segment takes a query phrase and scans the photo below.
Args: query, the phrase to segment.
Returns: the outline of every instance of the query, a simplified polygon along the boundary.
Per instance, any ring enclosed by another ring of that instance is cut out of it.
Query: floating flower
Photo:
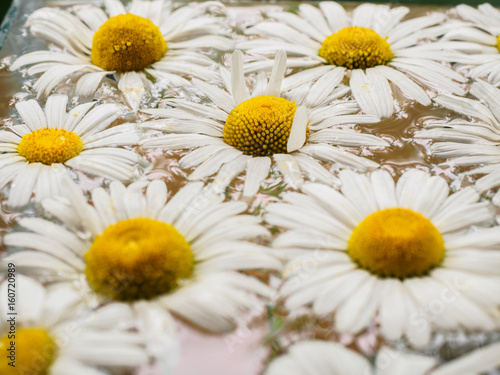
[[[488,76],[489,83],[498,86],[500,82],[500,11],[496,8],[486,2],[485,4],[479,5],[477,9],[465,4],[458,5],[455,9],[460,16],[470,22],[463,24],[457,24],[455,27],[445,34],[444,39],[461,42],[463,44],[458,49],[475,57],[475,61],[469,61],[468,63],[476,66],[469,70],[469,75],[473,78]]]
[[[500,251],[500,227],[470,229],[472,225],[493,221],[494,213],[488,202],[478,202],[479,194],[471,187],[450,195],[445,179],[414,169],[403,174],[396,185],[388,172],[379,170],[368,176],[349,171],[340,171],[341,192],[321,184],[304,184],[302,189],[306,194],[288,193],[283,196],[286,203],[268,204],[264,218],[270,224],[291,229],[274,240],[273,247],[282,249],[291,258],[284,271],[286,279],[281,291],[286,307],[291,311],[300,306],[312,305],[313,312],[319,316],[335,312],[335,326],[339,331],[357,334],[374,322],[378,315],[381,334],[386,339],[395,340],[405,336],[415,347],[427,344],[434,329],[464,329],[489,331],[498,328],[498,306],[500,297],[496,291],[500,281],[500,268],[498,262]]]
[[[335,85],[325,81],[317,81],[308,92],[298,87],[287,94],[282,93],[281,87],[286,63],[286,53],[282,51],[278,53],[269,81],[263,73],[258,75],[251,96],[245,84],[243,61],[241,51],[233,53],[231,73],[221,70],[222,80],[227,83],[227,92],[217,87],[194,79],[193,83],[209,100],[209,105],[194,103],[186,99],[168,99],[163,102],[172,108],[142,110],[146,113],[167,118],[163,120],[144,122],[143,127],[174,133],[142,141],[143,149],[174,149],[197,148],[178,161],[181,168],[198,167],[187,179],[194,180],[210,176],[220,170],[214,182],[224,189],[234,177],[246,170],[246,176],[243,194],[246,198],[254,196],[263,180],[268,177],[273,158],[279,170],[291,184],[298,186],[302,183],[304,173],[316,180],[335,185],[338,180],[313,158],[330,163],[336,162],[360,170],[376,169],[378,164],[331,145],[388,147],[387,142],[372,135],[358,133],[348,129],[332,129],[336,125],[378,122],[379,118],[375,116],[357,115],[358,105],[353,101],[328,105],[339,92],[334,90],[343,77],[337,76]]]
[[[7,204],[14,209],[25,206],[34,192],[36,202],[46,197],[60,194],[60,175],[69,169],[113,180],[129,181],[139,176],[149,163],[133,151],[115,147],[120,146],[137,144],[141,136],[136,124],[128,123],[112,127],[108,127],[120,116],[121,106],[113,104],[96,105],[96,102],[79,105],[66,114],[68,97],[64,95],[53,95],[48,98],[44,111],[35,99],[16,103],[16,108],[23,121],[23,124],[15,125],[0,132],[0,169],[1,173],[0,184],[2,188],[12,181]]]
[[[64,284],[77,282],[82,294],[93,296],[102,303],[128,311],[146,326],[162,327],[172,320],[170,313],[180,317],[203,329],[214,332],[226,332],[234,328],[241,313],[255,308],[257,301],[256,295],[269,299],[274,293],[263,282],[239,272],[254,269],[279,270],[282,266],[269,249],[247,240],[269,237],[269,232],[261,225],[258,217],[240,214],[248,208],[244,202],[221,203],[222,195],[214,194],[200,182],[188,184],[169,200],[165,183],[161,180],[136,182],[126,187],[118,182],[112,182],[108,192],[102,188],[92,190],[93,207],[89,205],[75,184],[65,179],[63,183],[68,198],[50,198],[43,201],[43,207],[65,226],[37,218],[21,218],[18,224],[30,231],[9,233],[5,237],[6,246],[25,248],[8,256],[6,261],[15,263],[18,271],[32,275],[37,275],[47,281],[58,281]]]
[[[384,5],[363,4],[355,8],[352,15],[348,15],[342,6],[333,1],[319,2],[319,9],[309,4],[300,4],[298,15],[286,12],[269,12],[268,16],[275,19],[275,22],[268,21],[259,23],[244,32],[249,35],[256,35],[273,38],[269,39],[258,38],[236,44],[238,48],[247,50],[251,53],[268,55],[277,50],[284,49],[292,56],[302,56],[289,60],[288,66],[296,68],[318,66],[307,70],[308,78],[305,82],[322,76],[331,71],[350,77],[349,83],[353,94],[364,112],[382,117],[389,117],[393,114],[394,106],[391,83],[400,89],[407,96],[426,106],[432,103],[426,91],[417,82],[424,85],[433,84],[438,89],[461,95],[466,94],[459,84],[467,81],[464,77],[440,63],[444,61],[459,61],[458,53],[452,51],[455,42],[433,42],[427,39],[437,37],[443,30],[431,27],[444,22],[445,16],[437,13],[400,22],[410,9],[403,7],[390,8]],[[269,64],[265,62],[257,62],[247,67],[247,71],[263,69]]]
[[[492,370],[500,364],[500,344],[496,343],[480,349],[438,366],[436,358],[397,351],[386,347],[379,350],[376,357],[375,366],[372,366],[368,360],[359,354],[337,343],[317,341],[304,341],[291,346],[286,354],[279,357],[272,361],[264,375],[304,375],[319,374],[342,375],[352,374],[375,375],[397,375],[401,374],[424,375],[442,375],[477,374]]]
[[[29,75],[44,73],[35,83],[34,88],[39,96],[48,95],[56,85],[66,77],[76,72],[84,73],[75,86],[76,95],[92,96],[105,76],[114,73],[118,74],[118,87],[132,108],[137,110],[150,82],[146,76],[146,72],[155,78],[164,78],[173,82],[179,81],[178,74],[187,74],[204,80],[213,78],[215,73],[208,67],[216,63],[206,56],[195,51],[199,49],[215,49],[226,50],[232,48],[233,42],[229,39],[215,34],[220,32],[221,25],[216,17],[207,18],[199,17],[208,11],[223,12],[224,8],[222,4],[210,1],[183,7],[174,11],[164,0],[148,1],[133,0],[127,10],[119,0],[105,0],[106,13],[96,6],[75,8],[74,13],[56,8],[43,8],[36,11],[29,17],[27,24],[32,34],[55,44],[65,50],[61,52],[49,51],[38,51],[29,53],[18,58],[11,66],[11,70],[16,70],[24,66],[32,65],[28,70]]]
[[[19,374],[42,375],[76,374],[87,375],[103,375],[109,373],[102,371],[108,368],[127,370],[148,364],[151,358],[146,349],[146,340],[142,334],[111,328],[116,322],[108,314],[108,310],[104,309],[83,313],[78,307],[79,295],[73,287],[68,285],[56,285],[46,288],[32,279],[22,275],[16,275],[16,283],[4,281],[0,287],[2,300],[8,302],[8,292],[15,291],[15,304],[2,303],[0,308],[2,319],[0,327],[0,348],[3,354],[0,360],[0,371],[2,375],[15,375]],[[11,326],[7,319],[15,319],[15,325]],[[8,357],[12,346],[14,347],[12,357]],[[15,316],[8,308],[14,306]],[[8,364],[14,362],[14,367]]]
[[[456,112],[479,119],[481,122],[459,119],[438,121],[434,120],[428,122],[426,126],[427,130],[417,133],[414,137],[431,139],[438,141],[431,146],[431,153],[435,156],[448,159],[447,164],[459,166],[475,166],[484,164],[484,166],[470,170],[466,174],[486,174],[476,181],[476,187],[481,193],[500,185],[500,90],[484,81],[478,80],[471,85],[470,92],[487,105],[476,100],[447,95],[440,95],[434,100],[439,104]],[[493,203],[500,206],[500,190],[493,198]]]

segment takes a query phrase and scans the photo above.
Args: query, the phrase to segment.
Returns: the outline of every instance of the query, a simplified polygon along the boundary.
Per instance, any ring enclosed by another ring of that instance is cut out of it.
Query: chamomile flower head
[[[116,73],[119,89],[132,109],[137,109],[147,90],[152,87],[146,73],[156,79],[164,79],[175,85],[181,79],[178,74],[184,74],[206,80],[213,79],[215,73],[209,68],[216,63],[208,57],[195,51],[201,49],[212,49],[227,50],[232,48],[233,41],[219,34],[224,32],[219,19],[206,13],[224,13],[224,7],[221,3],[213,1],[190,5],[173,10],[170,2],[163,0],[144,1],[133,0],[127,9],[119,0],[104,0],[105,11],[96,6],[80,7],[73,9],[62,9],[51,7],[43,8],[36,11],[28,18],[27,24],[32,34],[60,47],[62,51],[35,51],[19,57],[10,67],[12,71],[29,65],[28,75],[43,73],[33,87],[39,96],[46,96],[65,78],[76,72],[81,72],[81,77],[76,84],[75,93],[84,97],[93,96],[105,76]]]
[[[493,344],[462,356],[444,364],[438,365],[438,359],[431,357],[404,352],[384,347],[379,350],[376,355],[374,366],[362,355],[337,343],[312,340],[300,342],[291,345],[286,354],[278,357],[270,363],[264,375],[313,375],[318,374],[341,375],[355,374],[370,375],[400,375],[404,374],[421,375],[440,375],[477,374],[492,370],[500,364],[500,344]]]
[[[458,49],[468,54],[473,58],[466,66],[470,68],[468,74],[473,78],[488,77],[488,81],[492,84],[498,87],[500,83],[500,11],[489,3],[485,3],[475,8],[465,4],[458,5],[455,9],[459,16],[467,22],[458,24],[445,34],[443,39],[451,41],[455,41],[461,44]]]
[[[184,99],[168,99],[163,102],[170,107],[159,109],[148,109],[143,112],[167,119],[143,122],[144,127],[171,133],[142,141],[143,149],[174,149],[197,148],[179,160],[180,168],[197,168],[187,179],[195,180],[210,176],[219,171],[214,181],[215,186],[224,190],[234,177],[246,170],[246,176],[243,196],[252,198],[257,192],[262,181],[268,176],[273,159],[279,171],[291,185],[300,186],[305,174],[313,179],[334,185],[339,181],[316,160],[332,163],[336,162],[362,171],[376,168],[378,164],[333,146],[388,146],[387,142],[372,135],[359,133],[351,129],[334,129],[338,125],[379,122],[379,117],[371,115],[358,115],[358,105],[353,101],[341,101],[329,104],[345,92],[339,85],[342,77],[335,72],[329,75],[336,83],[316,81],[308,91],[296,85],[302,81],[300,74],[284,80],[286,53],[281,50],[277,55],[269,80],[264,73],[257,74],[251,95],[245,83],[243,56],[238,50],[233,53],[231,73],[221,68],[221,80],[226,83],[226,90],[195,79],[192,84],[208,98],[209,104],[200,104]],[[282,84],[295,88],[286,93],[282,91]]]
[[[279,270],[282,264],[268,248],[249,241],[268,238],[270,233],[261,225],[258,217],[239,214],[247,210],[244,202],[221,203],[223,196],[214,193],[200,182],[188,184],[169,200],[165,183],[161,180],[136,182],[127,187],[118,182],[111,182],[109,192],[101,187],[92,191],[93,206],[89,205],[77,187],[66,179],[63,184],[68,198],[47,199],[42,203],[46,211],[64,225],[37,218],[21,218],[19,224],[30,232],[12,232],[5,237],[5,245],[27,249],[10,254],[7,261],[16,263],[18,271],[41,277],[45,280],[66,283],[81,282],[81,293],[86,293],[103,303],[118,305],[123,309],[134,312],[147,327],[151,319],[162,326],[172,320],[171,313],[211,332],[226,332],[234,328],[241,313],[256,307],[258,295],[267,299],[273,296],[272,290],[262,282],[241,272],[252,269]]]
[[[443,30],[433,27],[444,21],[445,16],[437,13],[402,21],[409,9],[405,7],[391,8],[385,5],[363,4],[355,8],[349,15],[340,4],[332,1],[319,2],[319,8],[309,4],[301,4],[297,15],[281,11],[268,12],[267,15],[271,20],[260,22],[244,31],[248,35],[254,35],[263,37],[237,43],[237,48],[260,55],[269,55],[280,49],[285,49],[290,56],[295,56],[288,60],[288,67],[297,68],[312,68],[306,70],[309,80],[319,77],[330,71],[349,77],[349,83],[352,93],[363,111],[383,118],[391,116],[395,110],[391,84],[399,88],[405,95],[423,105],[430,105],[431,101],[425,89],[420,86],[432,82],[436,89],[461,95],[466,94],[460,84],[466,82],[466,78],[440,63],[444,61],[457,61],[459,54],[451,50],[454,42],[438,43],[428,40],[438,36]],[[247,71],[266,68],[270,63],[259,61],[247,67]]]
[[[484,81],[478,80],[471,85],[470,93],[480,100],[463,98],[447,95],[436,96],[435,102],[462,115],[473,117],[473,121],[462,119],[455,119],[451,121],[432,120],[427,122],[425,130],[416,134],[417,138],[431,139],[437,142],[431,145],[431,154],[440,158],[448,159],[446,163],[458,166],[477,166],[465,174],[472,175],[484,174],[485,175],[477,180],[475,186],[482,193],[490,189],[500,186],[500,90]],[[492,201],[495,205],[500,206],[500,190],[493,197]]]
[[[15,283],[4,281],[0,286],[0,294],[4,301],[8,301],[8,296],[14,293],[15,303],[10,305],[4,303],[0,308],[2,319],[0,326],[0,348],[4,354],[0,359],[0,372],[4,375],[28,374],[33,375],[56,375],[61,374],[102,375],[107,374],[106,369],[132,370],[148,364],[152,360],[146,349],[147,340],[141,333],[126,331],[118,327],[108,313],[107,309],[100,309],[93,311],[86,311],[79,301],[79,293],[70,285],[55,285],[45,288],[38,282],[28,277],[17,274]],[[10,323],[15,320],[15,326]],[[8,308],[14,306],[14,310]]]
[[[286,307],[291,311],[301,306],[312,305],[312,312],[319,316],[335,313],[335,327],[341,332],[357,334],[379,319],[381,336],[392,341],[405,336],[413,346],[426,345],[435,329],[493,330],[498,328],[499,320],[497,308],[500,298],[496,291],[500,281],[500,271],[497,260],[500,250],[500,227],[471,227],[493,221],[494,213],[488,202],[478,202],[480,196],[471,186],[451,195],[445,179],[414,169],[403,174],[396,185],[388,172],[379,170],[368,176],[349,171],[340,171],[341,192],[321,184],[304,184],[302,188],[304,194],[288,193],[284,195],[284,203],[268,205],[264,219],[270,224],[289,229],[273,242],[273,246],[289,254],[289,261],[284,270],[285,281],[281,291]],[[309,267],[312,258],[315,266]]]
[[[96,105],[96,102],[79,105],[67,112],[68,97],[64,95],[51,95],[47,100],[44,111],[35,99],[16,103],[16,109],[24,123],[6,128],[0,132],[0,175],[0,188],[4,187],[10,183],[8,205],[13,208],[21,208],[28,203],[33,193],[35,201],[40,201],[46,197],[60,194],[60,176],[68,171],[80,171],[93,176],[104,177],[111,180],[129,181],[135,179],[149,166],[148,162],[133,151],[117,147],[137,144],[141,137],[141,133],[136,124],[129,123],[108,127],[120,116],[121,106],[113,104]]]

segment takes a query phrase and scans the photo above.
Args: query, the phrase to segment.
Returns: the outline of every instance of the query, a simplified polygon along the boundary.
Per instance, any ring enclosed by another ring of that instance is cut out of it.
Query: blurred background
[[[418,5],[416,4],[439,5],[457,5],[461,3],[465,3],[469,5],[478,5],[485,2],[489,2],[486,0],[423,0],[393,0],[383,1],[377,0],[379,1],[370,1],[376,3],[382,3],[405,4],[411,4]],[[3,20],[13,0],[0,0],[0,20]],[[499,5],[494,3],[499,0],[490,0],[490,3],[495,6]],[[355,2],[371,2],[368,0],[354,1]],[[238,2],[234,0],[229,1],[230,2]],[[28,0],[20,0],[23,1],[30,1]],[[352,0],[348,2],[353,2]]]
[[[382,3],[405,4],[416,4],[439,5],[457,5],[461,3],[465,3],[469,5],[478,5],[485,2],[489,2],[486,0],[389,0],[387,1],[379,0],[377,1],[370,1],[376,3]],[[0,0],[0,19],[3,20],[13,0]],[[499,0],[492,0],[488,1],[494,6],[498,6],[498,4],[494,4]],[[357,2],[371,2],[368,0],[354,1]],[[234,0],[229,1],[230,2],[238,2]],[[31,1],[29,0],[20,0],[23,1]]]
[[[5,15],[7,12],[10,6],[12,1],[10,0],[1,0],[0,3],[0,19],[3,20]],[[27,1],[29,0],[24,0]]]

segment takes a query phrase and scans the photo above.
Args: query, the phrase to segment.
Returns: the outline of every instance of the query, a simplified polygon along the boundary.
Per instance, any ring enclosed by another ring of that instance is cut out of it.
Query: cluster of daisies
[[[278,6],[265,6],[246,18],[246,11],[211,1],[182,5],[163,0],[103,0],[101,5],[46,6],[30,14],[25,25],[34,39],[47,41],[46,48],[9,58],[9,69],[27,81],[25,99],[13,101],[16,111],[0,129],[0,185],[4,209],[16,214],[15,225],[4,232],[0,294],[0,373],[7,375],[106,375],[154,370],[161,375],[172,373],[183,347],[177,335],[179,322],[215,334],[231,333],[252,313],[270,321],[270,334],[263,344],[269,351],[260,371],[267,375],[445,375],[494,373],[500,365],[500,80],[500,10],[487,3],[475,8],[464,5],[414,18],[406,7],[364,4],[348,9],[333,1],[299,5],[294,11]],[[443,116],[426,116],[406,142],[423,142],[427,153],[419,168],[389,168],[373,154],[403,147],[392,137],[369,131],[385,121],[397,120],[416,106]],[[16,368],[5,354],[12,344],[7,303],[16,275]],[[438,349],[450,334],[467,337],[461,354],[446,359]],[[297,319],[305,316],[310,322],[328,321],[328,338],[297,328]],[[480,345],[470,346],[469,334],[485,338]],[[355,338],[370,336],[370,349]],[[175,166],[162,172],[169,157]]]

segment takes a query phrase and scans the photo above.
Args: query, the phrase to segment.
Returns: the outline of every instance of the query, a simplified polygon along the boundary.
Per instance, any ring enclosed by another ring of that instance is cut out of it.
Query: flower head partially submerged
[[[373,67],[379,65],[384,65],[392,59],[393,54],[389,43],[376,32],[372,29],[355,26],[344,28],[326,38],[322,44],[319,55],[325,59],[329,64],[346,67],[350,69],[364,69]]]
[[[105,22],[94,35],[92,43],[91,55],[92,63],[105,70],[112,70],[121,72],[132,71],[139,71],[162,58],[167,50],[167,45],[158,27],[148,19],[129,13],[112,17]]]
[[[150,299],[169,292],[177,287],[179,280],[190,277],[193,270],[193,254],[189,244],[179,232],[171,225],[150,218],[135,218],[122,221],[109,226],[94,242],[85,255],[86,265],[86,274],[90,285],[97,293],[116,300],[129,301],[144,299]]]
[[[3,354],[0,361],[0,373],[3,375],[16,375],[20,374],[29,375],[46,375],[50,366],[55,359],[57,347],[53,340],[45,329],[37,328],[19,328],[15,334],[15,338],[10,335],[3,336],[0,340],[0,349]],[[15,343],[14,359],[15,366],[8,365],[11,360],[7,357],[13,340]]]
[[[419,213],[405,208],[392,208],[378,211],[365,218],[353,231],[349,240],[348,253],[355,262],[361,267],[378,276],[404,278],[424,275],[442,262],[445,250],[443,238],[432,222]]]
[[[79,155],[83,148],[83,143],[80,137],[73,132],[62,129],[52,128],[47,129],[43,128],[34,131],[23,136],[23,137],[17,148],[19,155],[24,157],[28,162],[33,163],[39,162],[48,165],[55,163],[63,163]]]
[[[271,156],[274,154],[287,152],[287,145],[295,114],[297,107],[294,102],[291,102],[283,98],[271,96],[259,96],[247,100],[241,103],[231,111],[225,123],[223,136],[226,143],[244,152],[245,154],[255,156]]]

